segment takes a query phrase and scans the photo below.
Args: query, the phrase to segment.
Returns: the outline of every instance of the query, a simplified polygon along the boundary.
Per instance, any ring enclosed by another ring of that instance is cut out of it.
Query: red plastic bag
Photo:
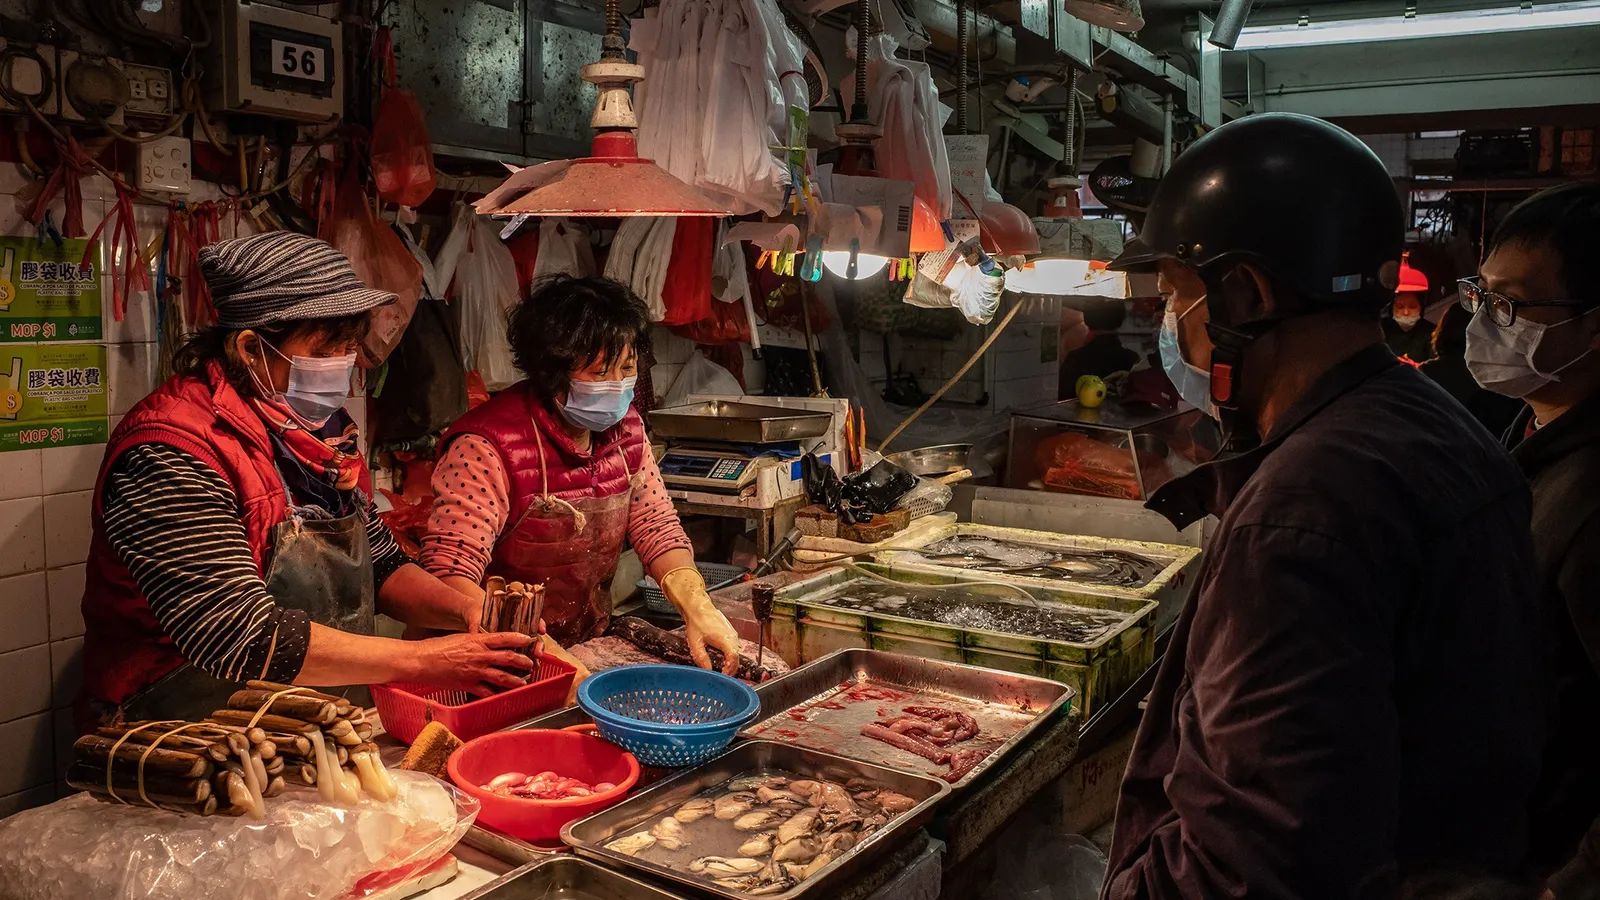
[[[668,326],[690,324],[708,318],[712,313],[712,291],[711,280],[713,263],[714,219],[707,217],[682,217],[677,220],[662,297],[665,314],[660,324]]]
[[[749,321],[742,303],[715,302],[711,304],[712,314],[706,318],[686,325],[671,327],[672,332],[702,345],[716,345],[749,343],[751,339]]]
[[[357,276],[370,287],[395,293],[399,301],[374,309],[371,314],[371,327],[363,343],[362,364],[372,369],[381,364],[398,343],[416,308],[422,289],[422,267],[392,228],[377,218],[369,206],[353,161],[340,182],[331,215],[320,221],[317,236],[336,248],[349,259]]]
[[[374,120],[370,151],[372,171],[379,197],[386,201],[410,207],[420,206],[435,190],[437,179],[425,118],[415,94],[397,87],[392,38],[389,27],[379,28],[373,46],[373,54],[383,68],[384,88]]]

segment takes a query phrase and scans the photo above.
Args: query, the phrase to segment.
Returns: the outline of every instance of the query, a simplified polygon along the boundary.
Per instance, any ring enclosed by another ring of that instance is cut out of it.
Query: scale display
[[[744,456],[720,454],[713,452],[697,452],[674,450],[666,453],[658,463],[664,481],[670,485],[693,488],[722,493],[737,493],[753,480],[755,473],[754,460]]]

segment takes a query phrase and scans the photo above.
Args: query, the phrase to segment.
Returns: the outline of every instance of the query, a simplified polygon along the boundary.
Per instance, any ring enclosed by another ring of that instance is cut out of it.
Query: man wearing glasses
[[[1548,872],[1572,859],[1549,883],[1556,900],[1600,899],[1600,705],[1600,352],[1600,287],[1591,270],[1600,245],[1600,183],[1588,182],[1552,188],[1518,205],[1494,232],[1479,276],[1461,281],[1460,303],[1474,315],[1467,333],[1466,362],[1475,379],[1486,389],[1526,400],[1527,407],[1505,437],[1533,487],[1532,524],[1545,623],[1546,676],[1551,682],[1549,730],[1541,777],[1530,806],[1530,859],[1537,871]]]

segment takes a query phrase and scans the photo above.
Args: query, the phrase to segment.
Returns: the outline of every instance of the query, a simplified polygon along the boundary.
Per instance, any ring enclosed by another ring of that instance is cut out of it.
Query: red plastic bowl
[[[623,799],[640,777],[640,765],[634,755],[592,733],[594,725],[579,725],[563,730],[529,729],[495,733],[471,740],[455,751],[448,760],[448,772],[455,785],[481,802],[478,821],[500,832],[534,843],[556,840],[565,824],[595,813]],[[617,785],[612,790],[590,796],[555,800],[543,800],[498,796],[479,787],[509,770],[534,774],[547,770],[592,784],[607,782]]]

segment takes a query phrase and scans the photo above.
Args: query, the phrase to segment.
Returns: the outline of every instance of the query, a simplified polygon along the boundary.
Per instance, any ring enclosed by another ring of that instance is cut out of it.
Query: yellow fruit
[[[1084,375],[1079,378],[1075,387],[1078,401],[1083,408],[1098,408],[1105,400],[1107,391],[1105,383],[1100,377],[1092,375]]]

